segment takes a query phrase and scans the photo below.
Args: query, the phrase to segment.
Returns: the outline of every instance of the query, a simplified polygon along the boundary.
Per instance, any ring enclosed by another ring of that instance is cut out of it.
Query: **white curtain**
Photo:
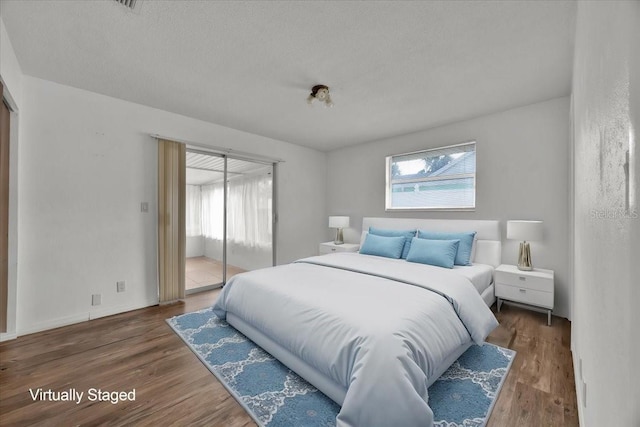
[[[256,175],[232,179],[228,184],[227,237],[228,241],[251,247],[270,247],[272,243],[272,180],[270,175]],[[202,234],[206,237],[218,240],[223,240],[223,223],[224,195],[222,182],[210,185],[202,185],[201,190],[201,224]]]
[[[272,243],[272,223],[271,219],[272,201],[272,180],[270,175],[257,175],[255,176],[247,176],[229,181],[228,194],[228,225],[227,232],[228,240],[251,247],[270,247]]]
[[[201,187],[197,185],[186,185],[186,237],[202,236],[202,231],[201,220],[202,216],[201,201]]]
[[[202,229],[202,234],[206,237],[218,240],[223,240],[224,202],[223,183],[218,183],[214,184],[201,186],[201,207]]]

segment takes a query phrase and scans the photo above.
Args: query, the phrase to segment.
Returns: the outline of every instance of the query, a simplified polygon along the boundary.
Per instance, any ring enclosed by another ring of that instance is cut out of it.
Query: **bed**
[[[398,259],[353,253],[338,253],[302,259],[290,264],[244,273],[233,277],[223,289],[214,306],[214,312],[320,390],[342,407],[337,419],[338,426],[428,426],[433,422],[433,415],[428,405],[428,387],[473,343],[481,344],[498,323],[488,307],[493,303],[493,268],[500,264],[500,234],[498,221],[404,219],[392,218],[363,218],[363,242],[370,227],[392,230],[420,229],[444,232],[475,231],[471,266],[444,268]]]
[[[489,220],[452,220],[432,219],[384,218],[364,217],[363,221],[361,243],[367,230],[371,227],[400,230],[413,228],[447,232],[476,231],[472,253],[473,268],[453,266],[464,274],[473,277],[472,282],[477,288],[488,307],[492,306],[495,302],[495,288],[493,278],[494,271],[501,263],[501,256],[502,252],[500,226],[499,221]],[[475,275],[473,270],[477,271]]]

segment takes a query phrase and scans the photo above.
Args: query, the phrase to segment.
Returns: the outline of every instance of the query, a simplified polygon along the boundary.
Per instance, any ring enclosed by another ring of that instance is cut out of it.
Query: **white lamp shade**
[[[516,220],[507,222],[507,239],[526,241],[538,241],[542,240],[543,230],[542,221],[529,221]]]
[[[349,227],[349,217],[347,216],[330,216],[329,219],[329,228],[344,228]]]

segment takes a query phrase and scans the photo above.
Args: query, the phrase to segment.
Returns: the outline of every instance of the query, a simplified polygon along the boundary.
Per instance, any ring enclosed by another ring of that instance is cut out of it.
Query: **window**
[[[386,210],[428,210],[445,209],[454,210],[475,208],[476,142],[462,144],[417,152],[390,156],[386,158]]]

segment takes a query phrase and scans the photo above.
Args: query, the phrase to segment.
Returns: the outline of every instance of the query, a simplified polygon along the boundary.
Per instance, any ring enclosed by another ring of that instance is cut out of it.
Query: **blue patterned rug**
[[[170,318],[167,322],[208,368],[223,384],[259,425],[273,427],[308,426],[335,426],[340,407],[319,391],[271,356],[224,321],[217,318],[210,308]],[[515,351],[488,344],[483,346],[472,346],[429,388],[429,404],[434,413],[435,427],[467,427],[484,426],[515,355]]]

